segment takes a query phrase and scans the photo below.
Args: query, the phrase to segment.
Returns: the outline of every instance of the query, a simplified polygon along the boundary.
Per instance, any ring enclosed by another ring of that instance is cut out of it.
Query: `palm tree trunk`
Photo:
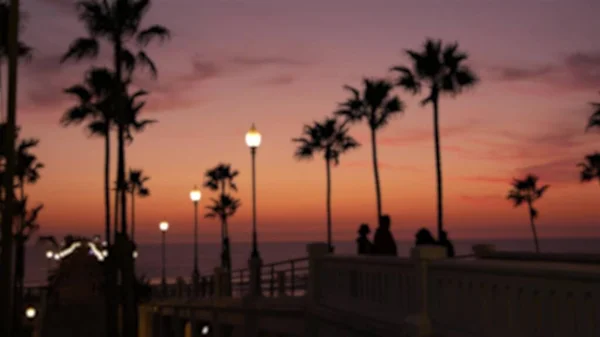
[[[23,303],[23,290],[24,272],[25,254],[24,239],[23,235],[18,234],[15,241],[16,245],[15,250],[15,277],[13,294],[14,298],[13,307],[13,331],[19,334],[22,330],[22,313],[24,312]]]
[[[105,220],[105,240],[109,245],[111,241],[110,237],[111,233],[110,204],[110,142],[109,121],[105,120],[106,125],[105,146],[104,186]]]
[[[532,204],[528,204],[529,208],[530,220],[530,225],[532,230],[534,241],[534,242],[536,253],[540,253],[539,244],[536,227],[535,226],[532,208]]]
[[[1,218],[2,222],[2,233],[1,242],[2,250],[0,258],[0,317],[5,318],[0,320],[0,336],[12,336],[10,313],[12,308],[12,291],[11,282],[13,253],[13,235],[12,231],[13,223],[14,198],[13,181],[15,169],[15,146],[16,124],[17,84],[17,56],[18,52],[19,0],[10,0],[9,26],[7,39],[8,49],[8,80],[7,119],[4,144],[5,144],[5,161],[4,190],[5,194],[4,207]]]
[[[441,156],[440,147],[439,126],[439,122],[438,115],[439,117],[438,102],[439,98],[437,92],[432,93],[433,103],[433,117],[435,152],[436,166],[437,188],[437,222],[438,238],[441,237],[441,233],[443,230],[443,206],[442,199],[443,201],[442,186]]]
[[[327,178],[326,186],[327,184],[326,191],[326,201],[327,223],[327,241],[330,252],[333,252],[332,237],[332,223],[331,200],[331,179],[330,160],[326,158],[326,180]]]
[[[378,165],[376,137],[376,131],[373,129],[371,129],[371,136],[372,154],[374,174],[375,185],[376,191],[377,213],[378,224],[382,214],[382,204],[381,197],[380,180],[379,176]]]
[[[135,211],[134,198],[135,188],[132,188],[131,197],[131,241],[135,242],[134,241],[135,233]]]

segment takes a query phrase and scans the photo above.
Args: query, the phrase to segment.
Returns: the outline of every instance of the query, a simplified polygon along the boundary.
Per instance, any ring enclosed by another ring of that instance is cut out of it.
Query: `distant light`
[[[253,123],[250,129],[247,133],[245,137],[246,143],[248,147],[252,148],[256,148],[260,146],[261,142],[261,135],[256,129],[254,124]]]
[[[210,330],[210,329],[209,325],[204,325],[201,330],[201,334],[205,336],[209,334]]]
[[[35,318],[37,313],[36,309],[34,307],[30,306],[25,311],[25,316],[29,319],[31,320]]]
[[[100,237],[99,235],[95,235],[93,238],[93,241],[96,242],[100,242]]]
[[[199,202],[201,198],[201,191],[196,187],[198,186],[194,186],[193,190],[190,193],[190,199],[194,202]]]
[[[88,247],[89,245],[91,255],[94,255],[97,259],[98,261],[102,262],[104,259],[103,253],[98,249],[94,243],[90,242],[88,242]]]
[[[61,259],[59,258],[61,258],[59,254],[55,254],[54,256],[54,260],[56,260],[57,261]]]
[[[108,256],[108,251],[107,250],[103,250],[102,253],[103,256],[106,257]]]
[[[49,250],[47,251],[46,252],[46,257],[47,259],[51,259],[55,256],[54,255],[53,251]]]
[[[134,259],[137,259],[138,255],[138,252],[137,251],[133,251],[132,255]]]
[[[107,247],[108,244],[107,241],[103,241],[101,245],[103,246],[101,247]]]
[[[166,232],[169,228],[169,223],[166,221],[161,221],[159,225],[159,229],[164,232]]]

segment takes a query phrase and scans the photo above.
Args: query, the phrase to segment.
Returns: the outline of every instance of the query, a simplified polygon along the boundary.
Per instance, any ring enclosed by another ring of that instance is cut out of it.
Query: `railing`
[[[455,331],[462,332],[467,336],[485,337],[490,336],[599,337],[600,331],[600,269],[596,266],[554,263],[499,261],[482,260],[476,261],[462,261],[442,260],[431,263],[428,273],[429,303],[429,312],[435,327],[442,331]]]
[[[180,279],[176,282],[172,282],[165,285],[159,284],[151,285],[152,293],[152,298],[160,299],[171,298],[205,298],[215,296],[218,291],[234,297],[241,297],[249,293],[250,287],[250,278],[251,276],[249,268],[233,270],[229,273],[224,272],[218,277],[215,275],[206,276],[201,278],[198,291],[194,294],[193,285]],[[308,285],[308,258],[304,257],[262,265],[260,270],[261,280],[260,286],[262,295],[267,297],[288,296],[303,296],[306,292]],[[217,290],[216,279],[221,279],[221,286],[230,289],[230,293],[227,289]]]
[[[415,312],[417,308],[417,285],[415,261],[410,259],[404,258],[377,256],[326,256],[319,259],[316,266],[316,285],[314,298],[317,305],[342,311],[349,311],[376,320],[395,322]]]

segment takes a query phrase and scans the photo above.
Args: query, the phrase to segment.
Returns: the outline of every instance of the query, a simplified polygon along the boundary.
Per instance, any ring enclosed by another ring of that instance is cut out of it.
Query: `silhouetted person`
[[[367,237],[370,232],[370,228],[369,228],[368,224],[361,224],[358,231],[359,236],[358,237],[356,241],[357,243],[357,250],[359,255],[363,255],[370,254],[373,252],[373,245],[370,241],[368,237]]]
[[[397,256],[397,249],[395,241],[392,234],[390,230],[390,217],[387,215],[382,215],[379,220],[379,226],[376,231],[374,235],[373,246],[373,253],[379,255],[390,255]]]
[[[446,231],[441,231],[440,236],[438,243],[440,245],[445,247],[447,251],[447,256],[450,257],[454,257],[455,255],[454,247],[452,243],[448,238],[447,233]]]
[[[416,246],[423,245],[433,245],[437,243],[430,231],[426,228],[422,228],[416,233],[415,238],[415,244]]]

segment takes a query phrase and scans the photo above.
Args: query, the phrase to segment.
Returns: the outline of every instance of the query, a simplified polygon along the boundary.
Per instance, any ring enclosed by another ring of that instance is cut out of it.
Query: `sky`
[[[155,0],[143,24],[163,24],[172,31],[172,40],[146,49],[158,66],[159,75],[156,81],[142,71],[135,83],[151,92],[143,115],[160,121],[137,136],[127,150],[127,167],[143,169],[149,177],[150,197],[136,200],[136,237],[139,242],[159,241],[158,223],[165,218],[171,225],[168,235],[170,242],[190,242],[194,210],[188,194],[192,186],[202,184],[204,171],[224,161],[241,172],[237,180],[242,207],[230,221],[231,240],[249,241],[251,225],[251,157],[243,137],[253,122],[264,138],[257,154],[257,215],[260,240],[289,240],[320,241],[325,239],[325,164],[321,157],[302,163],[294,159],[291,138],[300,136],[303,124],[328,117],[348,95],[343,85],[361,86],[362,77],[391,78],[389,67],[408,64],[405,49],[419,49],[427,37],[459,42],[460,49],[470,54],[467,63],[481,78],[478,86],[456,97],[444,97],[440,104],[440,118],[446,228],[452,238],[531,237],[526,208],[514,208],[505,198],[512,178],[534,172],[549,189],[539,204],[538,232],[541,237],[600,236],[598,183],[579,184],[577,164],[587,154],[599,149],[600,134],[584,131],[592,101],[600,101],[600,23],[595,15],[600,12],[600,2],[591,0],[553,1],[491,1],[277,0]],[[66,233],[103,234],[103,139],[88,137],[83,127],[61,127],[59,117],[75,102],[61,90],[81,81],[87,68],[109,62],[109,48],[105,45],[98,61],[59,64],[58,60],[74,38],[86,35],[70,0],[29,0],[21,6],[26,15],[22,40],[34,47],[34,58],[19,69],[18,118],[22,137],[36,137],[42,140],[36,154],[45,165],[40,182],[26,188],[31,200],[45,204],[40,217],[41,233],[60,235]],[[391,216],[396,239],[411,239],[419,227],[436,228],[435,168],[431,106],[419,106],[419,98],[398,89],[394,92],[406,103],[405,112],[378,133],[378,150],[384,212]],[[375,190],[367,125],[352,126],[350,133],[364,146],[343,156],[340,165],[332,170],[332,197],[334,240],[354,239],[359,223],[376,224]],[[200,241],[216,241],[220,228],[216,220],[200,218]],[[203,189],[202,207],[214,193]]]

